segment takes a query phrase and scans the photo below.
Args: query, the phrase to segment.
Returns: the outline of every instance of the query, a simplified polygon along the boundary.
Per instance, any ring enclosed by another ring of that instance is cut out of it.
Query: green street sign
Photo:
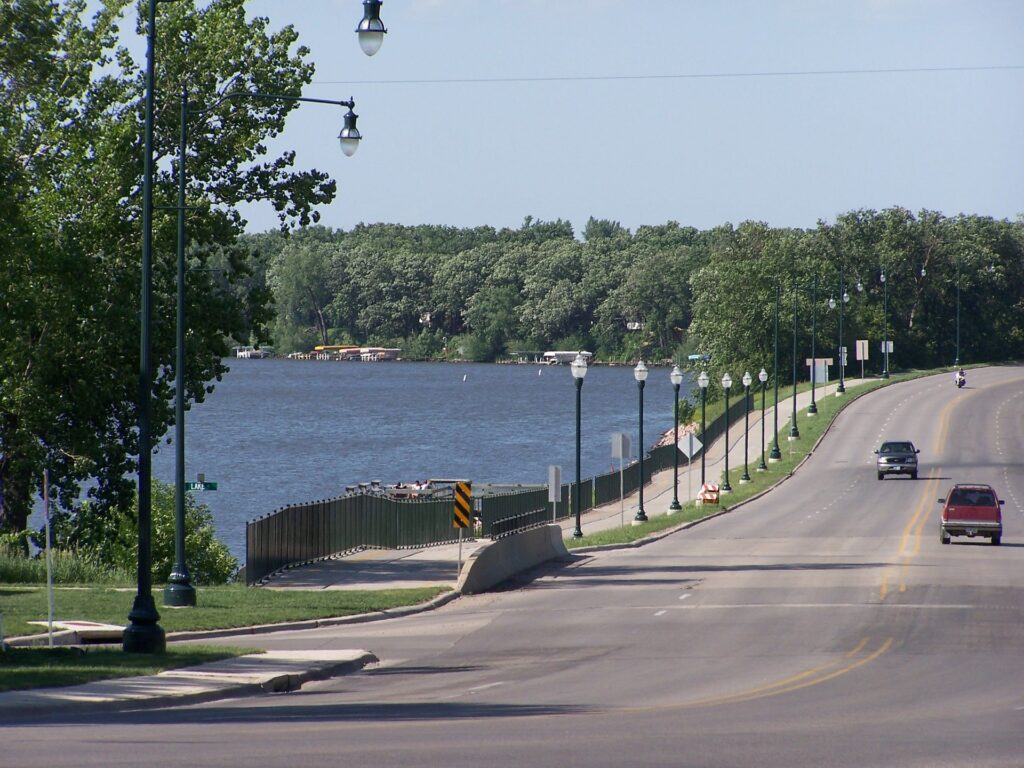
[[[191,491],[216,491],[218,487],[217,481],[206,481],[204,482],[186,482],[185,485],[186,490]]]

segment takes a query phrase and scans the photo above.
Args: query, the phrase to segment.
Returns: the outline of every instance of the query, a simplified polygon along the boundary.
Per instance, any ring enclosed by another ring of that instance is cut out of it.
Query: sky
[[[363,141],[354,157],[344,158],[335,139],[341,120],[315,104],[294,110],[284,133],[268,145],[275,151],[297,150],[297,167],[325,170],[338,182],[338,198],[321,209],[321,225],[347,230],[360,223],[519,227],[525,219],[570,221],[579,236],[590,217],[615,221],[629,229],[672,221],[702,229],[754,219],[778,227],[811,227],[851,210],[900,207],[1014,219],[1024,212],[1024,6],[1019,0],[415,0],[384,0],[380,15],[389,31],[377,56],[365,57],[353,32],[363,12],[360,0],[249,0],[248,13],[269,18],[273,28],[293,24],[317,69],[305,96],[355,99]],[[266,204],[243,207],[250,233],[276,228],[276,215]]]

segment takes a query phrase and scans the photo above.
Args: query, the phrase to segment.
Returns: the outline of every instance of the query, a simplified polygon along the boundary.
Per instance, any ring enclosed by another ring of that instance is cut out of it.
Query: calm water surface
[[[549,464],[561,464],[563,483],[575,476],[575,386],[568,366],[504,365],[396,362],[369,363],[239,359],[230,361],[231,370],[209,398],[186,414],[186,479],[194,480],[198,472],[219,483],[217,491],[196,494],[212,511],[219,536],[239,558],[244,557],[245,522],[287,504],[338,496],[350,485],[377,479],[385,483],[443,477],[469,478],[476,483],[500,482],[546,484]],[[630,367],[594,366],[588,371],[582,391],[581,464],[584,479],[619,467],[611,458],[611,434],[628,432],[636,454],[639,392]],[[672,424],[673,393],[667,368],[652,368],[644,392],[644,442],[650,445]],[[174,481],[174,450],[164,442],[154,457],[153,474],[165,483]],[[680,389],[683,398],[694,384],[687,380]]]

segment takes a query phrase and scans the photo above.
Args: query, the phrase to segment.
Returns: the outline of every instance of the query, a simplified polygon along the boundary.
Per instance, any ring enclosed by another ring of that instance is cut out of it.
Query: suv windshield
[[[890,442],[888,443],[883,443],[880,449],[880,452],[885,453],[913,453],[914,449],[911,443],[907,442]]]

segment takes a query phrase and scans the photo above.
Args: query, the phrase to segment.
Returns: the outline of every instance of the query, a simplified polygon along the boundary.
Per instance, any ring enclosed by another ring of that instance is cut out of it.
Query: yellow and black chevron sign
[[[454,496],[453,528],[468,528],[471,526],[472,512],[472,504],[471,483],[467,481],[455,483]]]

